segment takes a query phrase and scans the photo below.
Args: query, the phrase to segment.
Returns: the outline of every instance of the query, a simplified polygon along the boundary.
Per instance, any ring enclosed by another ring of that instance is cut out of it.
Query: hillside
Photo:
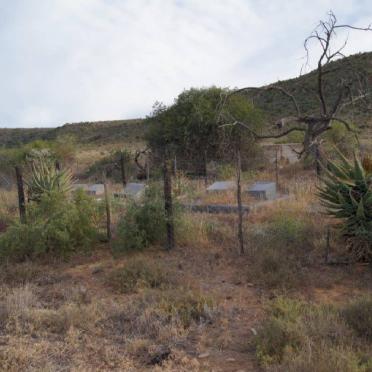
[[[77,139],[79,143],[86,144],[100,144],[104,142],[114,143],[126,141],[132,141],[137,142],[142,139],[144,131],[143,119],[133,119],[131,120],[99,121],[100,122],[84,122],[68,124],[55,128],[17,128],[13,129],[7,128],[0,128],[0,145],[9,147],[34,141],[38,139],[47,140],[52,140],[59,136],[68,135],[72,135]]]
[[[358,80],[362,87],[372,93],[372,52],[355,54],[349,57],[338,60],[329,64],[325,70],[324,79],[324,94],[329,105],[335,102],[339,91],[338,86],[340,80]],[[319,114],[319,102],[316,94],[317,88],[317,74],[315,70],[309,73],[296,78],[283,81],[278,81],[276,84],[284,88],[296,98],[302,112],[308,114]],[[262,93],[254,100],[256,105],[264,110],[270,120],[274,120],[286,116],[294,114],[293,108],[293,104],[289,98],[278,92],[274,91],[267,91]],[[371,106],[369,101],[369,111],[365,103],[355,104],[353,110],[344,110],[340,116],[348,119],[354,123],[361,131],[370,130],[372,126]],[[355,88],[352,94],[357,97],[358,93]]]
[[[127,142],[137,142],[142,140],[144,131],[144,123],[142,119],[135,119],[131,120],[125,120],[90,122],[67,124],[57,128],[34,128],[0,129],[0,146],[12,146],[33,141],[37,139],[53,139],[61,135],[74,135],[81,144],[93,144]],[[368,89],[372,91],[372,52],[356,54],[329,64],[325,78],[325,94],[333,103],[338,92],[337,85],[340,79],[354,77],[358,70],[358,78]],[[316,73],[314,71],[296,78],[277,82],[296,97],[304,113],[318,112],[318,99],[313,92],[316,88]],[[293,114],[292,103],[288,98],[276,92],[263,92],[254,102],[266,112],[268,122],[287,115]],[[351,114],[351,110],[344,112],[343,116],[355,123],[360,130],[363,138],[372,138],[372,120],[371,111],[366,109],[364,104],[356,104]]]

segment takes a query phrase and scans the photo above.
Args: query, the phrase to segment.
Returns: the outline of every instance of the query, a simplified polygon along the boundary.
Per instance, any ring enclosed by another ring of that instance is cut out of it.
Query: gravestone
[[[104,185],[102,184],[93,184],[88,187],[87,193],[90,195],[95,196],[99,196],[104,194]]]
[[[138,199],[139,198],[144,194],[146,186],[144,183],[128,183],[125,188],[124,191],[124,195],[130,197]]]
[[[82,190],[86,192],[89,190],[89,185],[87,184],[83,184],[75,183],[77,184],[73,184],[72,187],[74,191],[78,190]]]
[[[247,190],[249,194],[257,199],[269,200],[273,200],[276,199],[277,195],[276,190],[276,183],[274,182],[257,182]]]
[[[215,182],[207,188],[207,192],[223,192],[233,190],[237,189],[236,188],[236,183],[233,181],[219,181]]]

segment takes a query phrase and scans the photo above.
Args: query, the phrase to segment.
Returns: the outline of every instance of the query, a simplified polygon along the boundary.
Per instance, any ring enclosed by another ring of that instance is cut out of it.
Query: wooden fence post
[[[15,168],[17,185],[18,195],[19,208],[20,218],[21,223],[26,223],[26,213],[25,198],[23,180],[22,173],[19,167],[17,165]]]
[[[236,181],[237,193],[238,215],[238,234],[239,248],[239,252],[241,255],[244,254],[244,247],[243,226],[243,212],[241,196],[241,155],[239,146],[236,150]]]
[[[112,236],[111,231],[111,211],[109,197],[108,185],[107,184],[106,179],[104,179],[104,193],[105,197],[106,215],[106,224],[107,236],[107,240],[110,241]]]
[[[123,186],[124,190],[125,189],[127,182],[127,180],[125,168],[125,160],[123,151],[121,151],[120,160],[121,175]]]
[[[174,240],[174,226],[173,215],[172,194],[172,190],[171,179],[168,164],[168,162],[165,155],[163,161],[163,167],[164,189],[164,204],[166,221],[166,225],[167,243],[166,248],[168,251],[174,248],[175,243]]]

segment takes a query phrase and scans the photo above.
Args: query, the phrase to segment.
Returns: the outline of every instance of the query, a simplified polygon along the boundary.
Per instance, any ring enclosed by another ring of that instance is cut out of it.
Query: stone
[[[203,359],[209,357],[210,355],[210,353],[206,352],[204,353],[202,353],[198,355],[199,360],[200,359]]]
[[[277,195],[276,190],[276,183],[274,182],[257,182],[247,190],[249,194],[257,199],[269,200],[273,200],[276,199]]]
[[[125,188],[124,190],[124,194],[129,197],[136,198],[140,198],[144,194],[146,186],[144,183],[128,183]]]
[[[215,182],[207,188],[207,192],[223,192],[233,190],[237,189],[236,188],[236,183],[233,181],[219,181]]]
[[[88,191],[89,187],[89,185],[87,184],[81,184],[77,183],[72,185],[73,190],[79,190]]]

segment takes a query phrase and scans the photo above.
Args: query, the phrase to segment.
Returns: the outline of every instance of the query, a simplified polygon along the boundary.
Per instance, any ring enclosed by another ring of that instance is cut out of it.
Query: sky
[[[298,76],[304,61],[303,40],[329,10],[333,10],[340,22],[364,27],[372,22],[372,1],[368,0],[74,0],[0,0],[0,127],[50,127],[72,122],[139,118],[149,114],[155,101],[171,104],[176,96],[185,89],[215,85],[225,87],[258,86]],[[352,32],[338,34],[338,43],[348,36],[347,54],[372,50],[372,32]]]

